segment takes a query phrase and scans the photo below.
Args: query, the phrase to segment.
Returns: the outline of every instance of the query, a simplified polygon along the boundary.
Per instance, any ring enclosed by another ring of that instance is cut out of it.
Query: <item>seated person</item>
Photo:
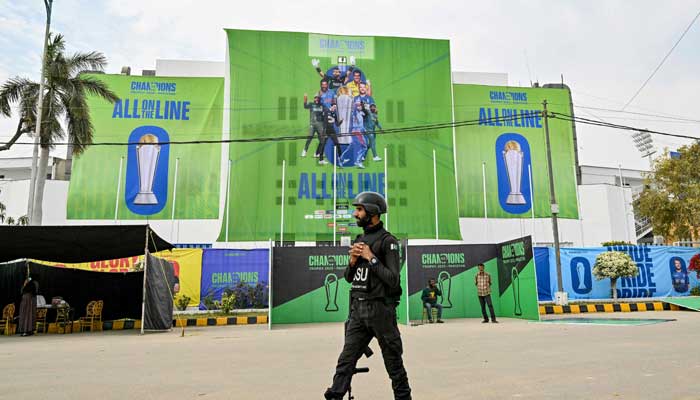
[[[438,312],[437,317],[437,323],[443,323],[442,319],[441,321],[443,306],[437,302],[437,296],[442,296],[442,293],[439,288],[437,288],[435,279],[428,279],[428,285],[425,289],[424,287],[421,298],[427,313],[429,323],[433,323],[432,316],[432,308],[437,308]]]

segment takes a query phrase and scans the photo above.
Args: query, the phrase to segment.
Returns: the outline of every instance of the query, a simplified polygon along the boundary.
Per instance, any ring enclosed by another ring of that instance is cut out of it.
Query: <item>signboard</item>
[[[389,206],[389,229],[398,236],[412,238],[434,238],[436,233],[432,151],[436,150],[439,238],[460,239],[451,129],[422,129],[416,132],[412,127],[451,122],[452,115],[449,41],[406,38],[325,35],[312,33],[227,30],[230,95],[230,139],[252,141],[234,143],[229,148],[231,197],[229,223],[222,225],[219,241],[279,239],[281,207],[284,203],[284,241],[331,241],[334,229],[342,234],[355,228],[349,204],[358,193],[369,190],[387,195]],[[335,191],[339,207],[334,210],[333,202]],[[337,216],[337,226],[332,225],[334,212]],[[280,139],[273,141],[255,141],[263,138]],[[340,167],[334,176],[333,162]],[[284,200],[281,193],[283,180],[285,185]],[[283,161],[286,175],[282,177]]]
[[[170,219],[175,202],[174,219],[218,219],[219,213],[221,143],[174,145],[170,143],[221,139],[223,103],[223,78],[186,78],[103,75],[89,75],[101,81],[119,96],[119,100],[112,104],[93,96],[87,98],[95,133],[94,143],[128,143],[128,145],[92,146],[74,160],[68,198],[67,219],[111,220]],[[177,182],[175,175],[178,163]]]
[[[517,218],[530,217],[533,210],[536,217],[549,217],[551,214],[543,112],[543,101],[547,100],[549,112],[571,115],[571,104],[569,91],[565,89],[505,87],[453,84],[455,120],[460,123],[455,129],[460,218]],[[549,118],[549,127],[556,196],[560,209],[559,218],[578,218],[575,169],[575,159],[572,122],[559,118]]]

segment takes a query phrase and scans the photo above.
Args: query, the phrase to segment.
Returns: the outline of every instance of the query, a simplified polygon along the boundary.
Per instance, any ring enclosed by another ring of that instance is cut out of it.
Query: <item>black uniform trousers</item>
[[[334,149],[337,155],[336,159],[332,158],[329,160],[333,162],[337,160],[340,161],[340,157],[342,153],[341,147],[334,127],[332,124],[326,124],[324,130],[323,134],[319,143],[316,153],[319,154],[319,160],[324,160],[324,151],[327,141],[330,137],[334,144]],[[339,161],[337,164],[341,164]]]
[[[411,400],[411,394],[407,374],[402,361],[402,343],[396,320],[396,308],[392,305],[387,305],[383,300],[364,300],[352,299],[350,315],[346,325],[344,347],[339,357],[332,385],[325,394],[326,399],[341,399],[348,390],[357,362],[372,339],[376,337],[380,346],[386,370],[392,382],[392,387],[395,400]]]

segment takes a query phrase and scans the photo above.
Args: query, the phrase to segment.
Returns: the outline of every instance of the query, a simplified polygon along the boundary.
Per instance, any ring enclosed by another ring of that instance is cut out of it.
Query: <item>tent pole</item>
[[[145,246],[144,253],[144,261],[143,278],[142,301],[141,325],[140,334],[142,335],[144,334],[145,316],[146,286],[146,279],[148,263],[148,259],[149,251],[148,252],[149,244],[148,246],[149,240],[149,232],[151,226],[147,225],[146,232]]]

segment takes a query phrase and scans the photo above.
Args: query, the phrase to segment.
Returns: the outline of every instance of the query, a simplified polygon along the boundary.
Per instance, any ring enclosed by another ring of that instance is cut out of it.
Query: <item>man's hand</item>
[[[355,66],[356,60],[355,56],[350,55],[352,56],[349,57],[349,61],[352,66]]]
[[[361,255],[361,251],[359,247],[355,247],[357,246],[357,244],[353,244],[350,249],[349,251],[350,259],[349,264],[350,266],[354,266],[357,261],[357,260]]]
[[[311,63],[314,68],[319,68],[320,62],[320,60],[318,59],[313,59],[312,58]]]
[[[179,293],[180,289],[180,285],[179,283],[175,283],[173,287],[173,293],[175,294]]]
[[[308,96],[307,93],[304,93],[303,100],[304,98],[304,103],[306,104],[308,100]]]
[[[371,260],[374,256],[370,248],[370,246],[365,243],[356,243],[351,250],[356,253],[358,257],[362,257],[366,260]]]

